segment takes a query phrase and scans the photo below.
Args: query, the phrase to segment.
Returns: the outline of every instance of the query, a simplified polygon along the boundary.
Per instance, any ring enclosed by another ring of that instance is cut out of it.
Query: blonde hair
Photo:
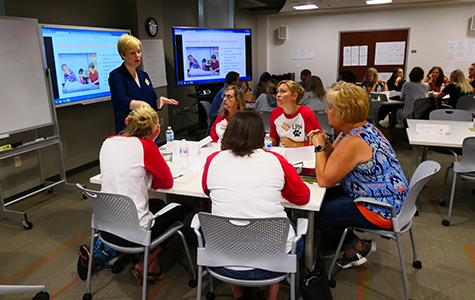
[[[367,79],[367,75],[369,74],[373,74],[373,81],[371,82],[370,83],[374,85],[376,83],[379,81],[378,78],[378,73],[376,69],[372,67],[370,68],[368,68],[365,73],[365,80],[369,82]]]
[[[231,85],[232,86],[228,86],[223,93],[223,98],[226,91],[228,91],[233,90],[235,98],[236,98],[238,111],[243,109],[246,108],[246,103],[244,98],[244,94],[241,88],[237,86]],[[225,106],[223,104],[221,107],[223,116],[226,117],[229,115],[229,111],[223,107]]]
[[[297,93],[297,98],[296,102],[298,105],[303,96],[305,92],[304,88],[297,83],[297,82],[290,80],[282,80],[277,86],[277,88],[283,84],[286,84],[289,88],[292,93],[292,94]]]
[[[145,137],[151,133],[155,132],[157,129],[159,120],[158,115],[154,109],[148,106],[142,106],[137,108],[130,112],[126,119],[128,123],[126,128],[124,132],[124,135],[140,137]]]
[[[461,92],[464,93],[469,93],[473,92],[473,88],[472,87],[466,80],[464,74],[460,69],[457,69],[453,71],[452,70],[451,74],[455,79],[454,84],[460,86],[461,88]]]
[[[267,82],[266,87],[266,89],[269,94],[274,95],[276,94],[276,92],[278,81],[275,79],[271,79]]]
[[[124,55],[128,52],[138,47],[142,48],[142,45],[139,39],[132,35],[123,34],[120,38],[117,45],[117,49],[122,58],[122,54]]]
[[[367,118],[369,111],[369,106],[368,95],[364,89],[354,84],[340,81],[325,95],[329,105],[333,106],[337,113],[336,116],[337,122],[341,124],[362,122]]]

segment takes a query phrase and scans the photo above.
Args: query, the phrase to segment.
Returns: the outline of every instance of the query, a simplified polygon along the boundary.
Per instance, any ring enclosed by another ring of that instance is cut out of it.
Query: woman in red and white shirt
[[[148,194],[150,189],[170,189],[173,185],[173,177],[169,168],[154,141],[160,133],[160,127],[158,121],[158,116],[154,109],[148,106],[142,106],[133,110],[127,117],[125,121],[127,127],[121,135],[112,136],[105,140],[100,151],[101,191],[129,196],[135,202],[141,227],[146,227],[151,217],[166,205],[162,200],[154,199],[149,200]],[[152,229],[152,239],[156,238],[166,230],[174,221],[183,221],[184,213],[182,207],[178,206],[173,208],[155,220]],[[162,249],[159,245],[149,254],[148,269],[148,280],[157,280],[162,279],[164,275],[158,263],[158,255]],[[113,235],[103,233],[105,238],[117,244],[126,246],[131,243]],[[133,273],[141,283],[144,266],[143,260],[134,266]]]
[[[303,88],[296,82],[289,80],[283,80],[278,85],[276,98],[278,107],[273,110],[271,114],[270,121],[271,128],[270,135],[274,145],[280,144],[286,147],[301,147],[310,145],[308,135],[312,130],[321,129],[318,120],[312,110],[306,106],[299,104],[305,92]]]
[[[223,100],[221,108],[221,113],[217,117],[212,127],[211,126],[210,137],[212,138],[212,142],[217,142],[221,140],[228,125],[230,119],[237,111],[242,109],[246,107],[245,99],[244,98],[244,94],[240,87],[236,86],[229,86],[223,93]]]
[[[300,178],[294,167],[287,162],[284,157],[274,152],[263,150],[265,131],[261,115],[255,108],[246,108],[237,112],[231,120],[222,140],[221,151],[211,154],[207,159],[203,172],[202,183],[204,193],[210,197],[212,202],[212,213],[220,216],[240,218],[256,218],[287,217],[281,202],[282,197],[297,205],[307,204],[310,198],[310,190]],[[275,276],[272,272],[257,269],[239,268],[214,268],[217,272],[238,278],[251,278],[260,279]],[[264,292],[266,299],[276,300],[279,287],[278,283],[270,286]],[[239,299],[243,294],[243,287],[231,285],[234,297]],[[287,246],[287,252],[291,251],[291,242],[295,236],[295,230],[289,230]],[[304,240],[300,240],[297,246],[297,252],[302,251]]]

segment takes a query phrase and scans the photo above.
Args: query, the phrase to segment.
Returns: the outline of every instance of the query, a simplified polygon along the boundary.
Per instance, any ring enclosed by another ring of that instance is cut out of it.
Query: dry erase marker
[[[181,174],[179,175],[174,177],[173,179],[175,179],[179,178],[183,176],[183,174]]]

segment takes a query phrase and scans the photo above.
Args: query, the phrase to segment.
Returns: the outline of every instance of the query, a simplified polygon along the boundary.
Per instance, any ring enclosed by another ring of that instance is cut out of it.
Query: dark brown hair
[[[445,79],[445,76],[443,71],[441,67],[437,66],[435,66],[431,68],[427,76],[427,77],[436,69],[438,69],[439,73],[439,77],[438,75],[436,82],[434,83],[436,86],[440,86],[444,83]]]
[[[246,108],[236,112],[231,118],[223,137],[221,145],[221,150],[230,150],[234,155],[242,157],[253,153],[255,149],[263,148],[264,144],[265,130],[261,114],[254,108]]]
[[[424,77],[424,71],[421,67],[415,66],[411,71],[409,75],[409,78],[411,82],[421,82]]]

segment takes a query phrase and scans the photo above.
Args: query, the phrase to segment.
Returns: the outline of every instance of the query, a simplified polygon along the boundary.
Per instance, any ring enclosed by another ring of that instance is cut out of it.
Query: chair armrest
[[[180,206],[182,206],[178,203],[173,202],[168,204],[151,217],[148,222],[147,226],[147,230],[150,230],[152,227],[152,222],[159,217],[169,211],[176,207]]]
[[[395,208],[391,205],[390,204],[379,201],[372,198],[369,198],[361,197],[354,200],[355,203],[359,203],[362,202],[377,205],[382,206],[388,208],[390,208],[392,213],[392,217],[396,219],[397,215]]]
[[[456,152],[449,148],[447,150],[454,155],[454,161],[455,163],[458,162],[458,156]]]
[[[190,227],[193,228],[195,233],[197,237],[198,245],[199,248],[203,248],[203,239],[202,235],[200,231],[200,223],[199,219],[198,214],[195,214],[191,222]]]
[[[296,236],[292,242],[291,253],[291,254],[295,254],[298,241],[302,238],[302,236],[306,234],[307,233],[308,225],[308,219],[304,218],[298,218],[297,221],[297,225]],[[289,230],[294,230],[291,228],[289,228]]]

